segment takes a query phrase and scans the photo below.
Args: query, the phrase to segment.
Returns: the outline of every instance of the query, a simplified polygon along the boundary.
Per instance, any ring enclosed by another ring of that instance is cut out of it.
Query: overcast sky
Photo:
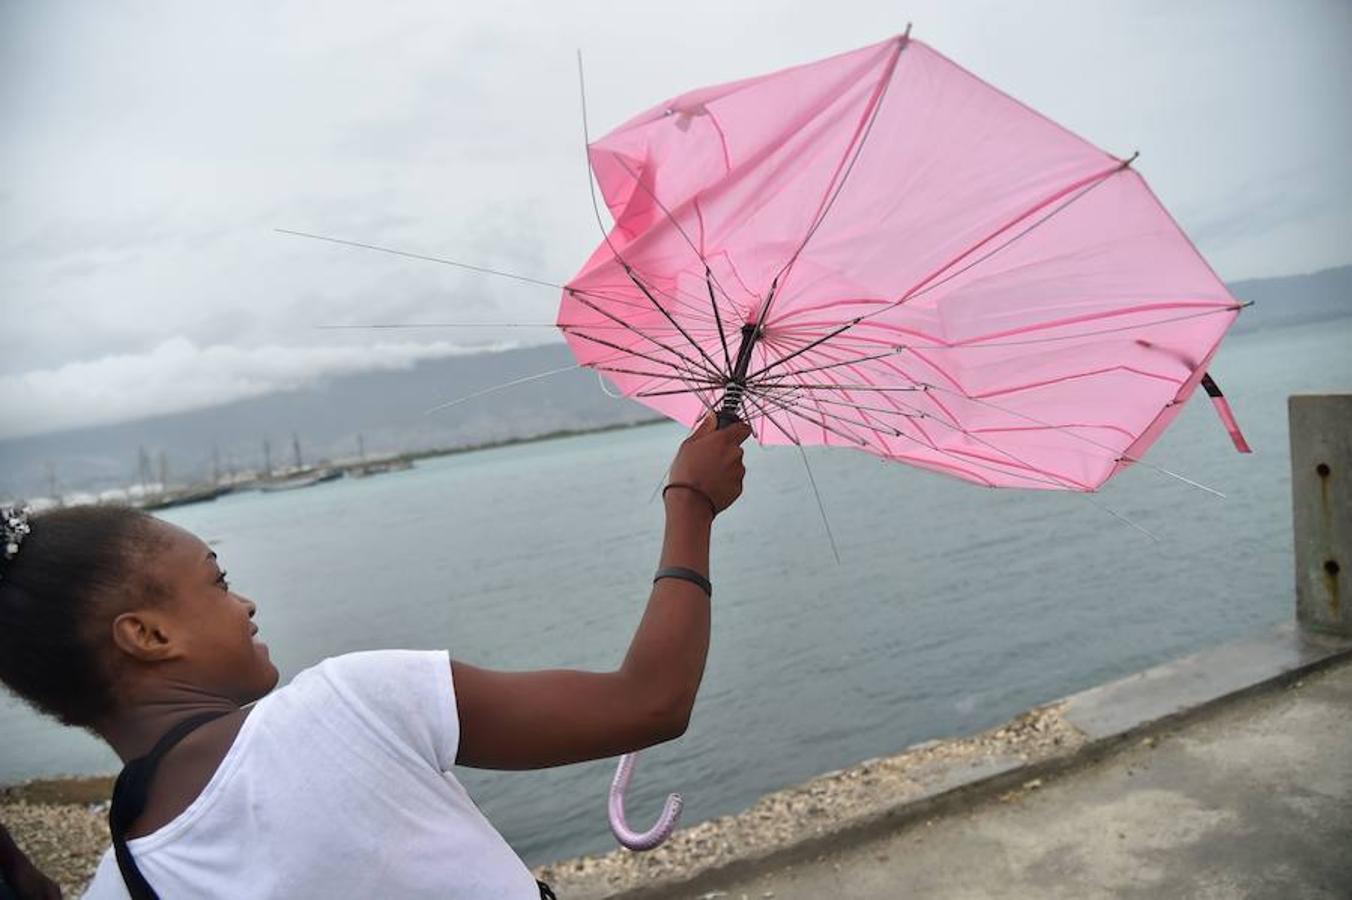
[[[1115,155],[1141,150],[1137,166],[1226,280],[1303,272],[1352,262],[1352,2],[1270,2],[782,2],[550,3],[336,2],[0,2],[0,438],[205,406],[348,372],[400,366],[473,347],[558,340],[556,331],[531,328],[358,333],[318,329],[324,323],[435,321],[549,323],[558,293],[413,261],[279,235],[274,228],[300,229],[439,255],[558,281],[571,277],[598,239],[584,169],[574,51],[585,54],[592,131],[597,136],[637,111],[690,88],[759,73],[872,43],[915,22],[913,35]]]

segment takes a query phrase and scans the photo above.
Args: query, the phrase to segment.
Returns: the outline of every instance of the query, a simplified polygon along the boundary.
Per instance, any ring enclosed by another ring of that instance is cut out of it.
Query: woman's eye
[[[223,589],[228,591],[230,587],[226,572],[222,570],[215,582]]]

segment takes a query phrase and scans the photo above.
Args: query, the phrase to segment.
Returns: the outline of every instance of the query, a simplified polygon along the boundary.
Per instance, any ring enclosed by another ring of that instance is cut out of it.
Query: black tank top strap
[[[128,762],[116,780],[109,812],[109,826],[116,860],[132,900],[158,900],[158,896],[139,870],[127,846],[126,833],[145,809],[150,784],[163,756],[193,730],[230,712],[216,711],[189,717],[177,723],[166,732],[146,755]]]

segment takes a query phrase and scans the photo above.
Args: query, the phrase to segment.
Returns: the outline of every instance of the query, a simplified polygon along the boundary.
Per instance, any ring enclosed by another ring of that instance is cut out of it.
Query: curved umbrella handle
[[[656,848],[667,840],[675,828],[683,806],[683,800],[679,794],[673,793],[668,795],[661,814],[652,828],[644,832],[633,831],[625,821],[624,796],[629,786],[638,756],[636,752],[623,755],[618,763],[609,794],[609,819],[611,830],[620,844],[633,851],[644,851]]]

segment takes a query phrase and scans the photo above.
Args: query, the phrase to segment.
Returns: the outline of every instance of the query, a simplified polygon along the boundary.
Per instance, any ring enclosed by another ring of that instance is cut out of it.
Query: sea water
[[[1200,391],[1147,459],[1225,492],[1224,500],[1138,465],[1096,495],[989,490],[844,449],[806,452],[841,558],[837,564],[799,452],[748,446],[745,496],[717,522],[713,549],[714,619],[708,667],[689,730],[681,739],[645,753],[627,806],[634,824],[646,828],[668,790],[684,793],[690,822],[746,808],[765,792],[921,741],[988,728],[1031,706],[1293,618],[1287,395],[1352,390],[1352,319],[1232,336],[1212,364],[1256,453],[1239,456]],[[213,544],[237,589],[259,603],[257,621],[285,678],[329,655],[367,648],[447,648],[457,657],[486,667],[611,669],[619,664],[647,597],[661,539],[662,507],[652,498],[683,431],[675,425],[657,425],[422,461],[411,471],[275,494],[247,493],[162,514]],[[609,847],[604,805],[613,763],[603,761],[532,773],[457,772],[487,815],[531,864]],[[47,775],[114,771],[117,759],[91,736],[45,721],[6,695],[0,702],[0,783]],[[1112,513],[1155,533],[1154,541]]]

